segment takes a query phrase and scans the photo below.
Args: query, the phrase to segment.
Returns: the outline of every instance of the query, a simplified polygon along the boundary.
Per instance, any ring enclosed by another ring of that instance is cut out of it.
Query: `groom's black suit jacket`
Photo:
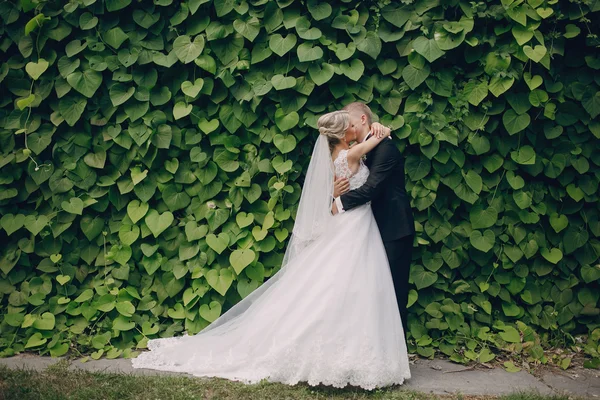
[[[410,200],[406,192],[405,183],[404,158],[391,140],[384,140],[369,153],[365,162],[370,171],[368,179],[364,185],[341,196],[342,205],[346,211],[371,201],[373,213],[384,242],[396,240],[414,234],[414,220],[410,205]]]

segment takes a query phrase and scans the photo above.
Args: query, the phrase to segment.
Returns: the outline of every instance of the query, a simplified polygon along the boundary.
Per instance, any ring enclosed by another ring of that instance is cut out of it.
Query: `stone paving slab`
[[[541,378],[541,381],[553,388],[557,393],[564,394],[570,394],[587,398],[596,399],[600,399],[600,370],[578,368],[573,370],[567,370],[562,372],[544,373]]]
[[[510,373],[501,368],[483,369],[476,369],[467,367],[444,360],[427,360],[417,359],[411,366],[412,378],[405,383],[404,387],[421,392],[439,394],[490,395],[503,395],[519,391],[536,392],[543,394],[569,394],[591,399],[600,398],[600,371],[583,369],[579,368],[561,372],[546,372],[539,378],[525,371]],[[130,360],[124,359],[118,359],[112,360],[103,359],[99,360],[90,360],[84,363],[74,360],[70,362],[70,368],[94,372],[119,373],[141,375],[177,375],[177,373],[132,368]],[[25,354],[9,358],[0,359],[0,365],[12,368],[32,369],[42,371],[60,360],[56,358],[46,357]]]

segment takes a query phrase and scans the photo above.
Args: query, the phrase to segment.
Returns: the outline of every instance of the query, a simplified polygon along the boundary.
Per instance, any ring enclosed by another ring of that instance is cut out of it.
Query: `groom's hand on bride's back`
[[[333,197],[336,198],[343,194],[347,193],[349,190],[349,180],[346,178],[340,177],[336,177],[334,181],[334,186]]]

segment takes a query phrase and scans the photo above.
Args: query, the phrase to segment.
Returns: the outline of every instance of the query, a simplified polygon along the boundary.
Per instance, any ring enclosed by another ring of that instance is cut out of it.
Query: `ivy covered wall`
[[[30,349],[59,356],[71,349],[98,357],[132,356],[132,349],[144,347],[148,338],[198,332],[277,271],[292,227],[303,176],[316,134],[317,116],[353,101],[366,101],[384,124],[393,127],[395,142],[406,157],[407,188],[411,196],[418,230],[411,276],[409,349],[430,357],[436,349],[459,361],[490,361],[499,348],[545,362],[542,344],[570,342],[571,335],[582,334],[591,365],[599,364],[600,226],[598,187],[600,176],[600,111],[599,0],[515,0],[490,1],[426,0],[379,1],[253,0],[81,0],[61,1],[25,0],[0,3],[0,218],[0,352],[4,356]]]

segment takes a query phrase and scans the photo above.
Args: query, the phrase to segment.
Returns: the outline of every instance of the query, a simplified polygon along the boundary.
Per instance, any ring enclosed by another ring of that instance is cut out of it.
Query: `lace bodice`
[[[369,175],[369,170],[361,158],[360,165],[358,170],[355,175],[352,172],[348,164],[347,155],[349,150],[341,150],[338,155],[334,162],[335,175],[338,177],[344,177],[349,179],[350,189],[351,191],[363,185],[366,181]]]

